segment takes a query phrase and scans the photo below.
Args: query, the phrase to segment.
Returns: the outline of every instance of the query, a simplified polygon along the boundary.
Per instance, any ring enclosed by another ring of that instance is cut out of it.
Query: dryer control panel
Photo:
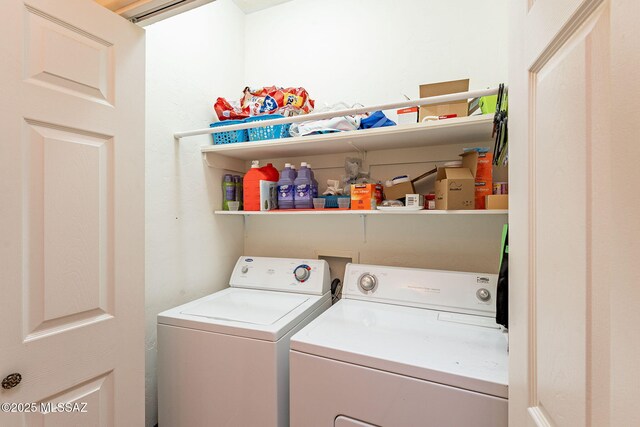
[[[330,291],[330,277],[328,263],[324,260],[277,258],[241,256],[237,262],[231,277],[230,286],[234,287],[283,291],[322,295]]]
[[[494,317],[496,308],[495,301],[498,275],[492,274],[434,270],[355,264],[348,264],[345,273],[343,298],[367,300],[385,303],[446,311],[454,313],[469,314]]]

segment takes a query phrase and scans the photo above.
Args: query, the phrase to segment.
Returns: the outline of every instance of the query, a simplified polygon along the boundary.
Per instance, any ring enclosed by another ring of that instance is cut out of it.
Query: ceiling
[[[292,0],[233,0],[236,4],[245,14],[249,14],[254,12],[272,7],[279,4],[287,2]]]
[[[99,4],[113,11],[120,12],[128,10],[153,3],[157,3],[157,0],[94,0]],[[287,2],[292,0],[233,0],[240,9],[246,14],[269,8],[279,4]]]

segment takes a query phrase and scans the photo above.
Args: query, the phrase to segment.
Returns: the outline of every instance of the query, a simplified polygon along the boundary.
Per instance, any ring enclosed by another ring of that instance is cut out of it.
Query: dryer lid
[[[182,311],[181,314],[196,316],[212,319],[246,323],[257,325],[272,325],[309,300],[309,296],[276,292],[256,292],[251,290],[237,289],[233,292],[221,294],[214,298],[207,299]]]

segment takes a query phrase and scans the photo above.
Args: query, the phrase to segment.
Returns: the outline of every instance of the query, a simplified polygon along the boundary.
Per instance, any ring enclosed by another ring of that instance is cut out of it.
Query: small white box
[[[278,201],[277,182],[262,180],[260,182],[260,211],[266,211],[273,210],[278,208]]]
[[[410,108],[397,109],[397,125],[408,124],[414,124],[418,122],[418,107],[408,107]]]
[[[410,207],[420,207],[424,206],[424,200],[423,195],[417,194],[407,194],[405,198],[405,206]]]

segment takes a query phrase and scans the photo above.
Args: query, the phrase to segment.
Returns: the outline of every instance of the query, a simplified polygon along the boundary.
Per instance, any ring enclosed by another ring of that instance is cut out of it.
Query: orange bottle
[[[270,163],[263,167],[259,167],[259,161],[255,160],[252,163],[251,169],[245,174],[243,181],[243,205],[245,211],[260,211],[261,209],[260,181],[270,181],[277,182],[279,179],[279,173],[275,167]]]
[[[265,173],[267,177],[267,180],[270,181],[276,182],[278,181],[280,177],[279,172],[271,163],[268,163],[265,167],[261,168]]]
[[[243,203],[245,211],[260,211],[260,180],[266,179],[265,174],[259,166],[259,161],[252,161],[251,169],[245,174],[243,181]]]

